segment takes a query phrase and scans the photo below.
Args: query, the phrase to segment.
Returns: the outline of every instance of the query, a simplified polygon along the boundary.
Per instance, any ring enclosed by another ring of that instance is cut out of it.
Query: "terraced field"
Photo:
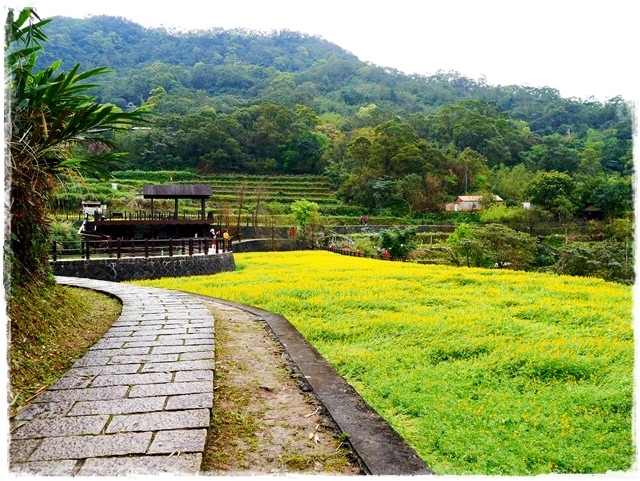
[[[66,179],[57,191],[57,207],[60,212],[76,212],[82,200],[91,199],[100,201],[118,210],[145,208],[145,201],[141,197],[144,185],[156,184],[187,183],[208,184],[212,186],[213,195],[206,205],[207,210],[220,211],[231,211],[231,215],[237,215],[238,209],[242,203],[242,215],[247,215],[254,210],[257,204],[279,204],[283,209],[295,201],[303,199],[319,204],[322,215],[360,215],[357,208],[344,205],[336,196],[326,178],[322,176],[277,176],[223,175],[201,176],[190,172],[174,171],[143,172],[139,171],[122,171],[113,173],[113,178],[106,181],[72,178]],[[181,202],[181,208],[199,210],[199,203]]]

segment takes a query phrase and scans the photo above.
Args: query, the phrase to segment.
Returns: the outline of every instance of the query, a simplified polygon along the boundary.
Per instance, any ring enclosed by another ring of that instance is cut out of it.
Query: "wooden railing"
[[[222,239],[216,241],[211,238],[199,238],[164,239],[115,240],[107,239],[88,239],[60,244],[53,243],[50,255],[53,261],[64,259],[85,259],[110,257],[114,258],[129,257],[188,256],[213,254],[232,251],[232,243],[230,239],[226,240]]]
[[[407,259],[403,257],[392,257],[387,251],[377,254],[367,254],[363,253],[359,250],[354,250],[336,247],[334,246],[332,247],[314,247],[317,249],[327,250],[327,251],[342,255],[355,257],[359,257],[376,259],[394,261],[406,262]]]

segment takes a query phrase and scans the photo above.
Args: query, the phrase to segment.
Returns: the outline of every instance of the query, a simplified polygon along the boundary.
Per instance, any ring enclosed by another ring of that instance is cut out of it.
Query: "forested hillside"
[[[629,104],[619,96],[602,103],[589,99],[565,99],[552,87],[495,86],[451,72],[427,76],[407,75],[392,69],[361,62],[354,55],[318,37],[287,31],[269,33],[217,30],[175,33],[162,29],[147,29],[120,18],[98,16],[85,19],[57,18],[46,27],[49,40],[39,60],[44,66],[62,58],[64,70],[79,62],[83,69],[104,65],[114,69],[95,90],[98,100],[126,109],[128,105],[155,104],[156,120],[152,128],[134,131],[117,139],[122,149],[131,153],[131,168],[143,170],[192,170],[199,173],[326,174],[344,202],[395,215],[418,214],[441,209],[442,203],[462,194],[495,192],[512,205],[527,200],[544,200],[547,209],[560,218],[578,214],[590,204],[605,210],[614,195],[618,213],[631,207],[632,121]],[[560,179],[564,186],[540,197],[541,186],[553,186]],[[429,48],[415,46],[424,56]]]

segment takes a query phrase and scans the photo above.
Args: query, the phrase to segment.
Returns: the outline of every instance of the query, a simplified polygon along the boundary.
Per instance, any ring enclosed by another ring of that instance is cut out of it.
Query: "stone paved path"
[[[200,470],[210,418],[213,399],[214,349],[214,322],[211,314],[197,298],[179,292],[79,278],[58,277],[58,283],[93,289],[115,295],[124,302],[121,315],[104,337],[93,346],[67,373],[12,420],[9,457],[11,473],[66,476],[101,475],[109,476],[139,474],[197,474]]]
[[[203,302],[214,299],[180,292],[90,279],[57,276],[59,284],[88,288],[117,296],[123,303],[122,313],[107,333],[52,386],[12,419],[10,426],[9,469],[11,474],[78,476],[100,475],[105,476],[170,474],[193,475],[200,473],[213,404],[214,356],[214,318]],[[243,310],[266,322],[287,352],[304,382],[316,395],[340,430],[349,434],[349,442],[369,475],[417,475],[434,473],[402,439],[319,354],[283,316],[229,301],[217,300],[229,306]]]

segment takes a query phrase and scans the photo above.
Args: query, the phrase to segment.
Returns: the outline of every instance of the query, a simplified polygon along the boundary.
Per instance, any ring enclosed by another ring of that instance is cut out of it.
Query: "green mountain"
[[[49,39],[39,61],[45,66],[61,58],[64,70],[80,62],[83,69],[106,65],[113,70],[94,91],[99,101],[112,103],[124,109],[147,103],[155,104],[156,119],[152,128],[134,131],[117,139],[122,149],[130,154],[131,168],[145,171],[180,170],[206,175],[225,173],[272,175],[310,174],[327,176],[341,201],[376,212],[402,215],[428,212],[440,208],[445,200],[464,194],[494,192],[512,205],[530,199],[536,185],[550,181],[542,175],[553,170],[569,178],[571,186],[549,209],[562,217],[579,213],[585,206],[606,202],[608,190],[622,193],[627,206],[633,168],[632,145],[632,117],[629,103],[618,96],[605,102],[562,97],[551,87],[496,86],[449,71],[428,76],[408,75],[395,70],[360,61],[356,56],[321,38],[290,31],[259,32],[219,29],[191,32],[148,29],[121,18],[98,16],[85,19],[55,18],[45,29]]]
[[[494,102],[514,119],[526,121],[534,132],[542,134],[573,132],[586,132],[587,128],[604,129],[616,122],[616,110],[623,99],[615,98],[604,104],[595,101],[563,98],[552,87],[495,86],[452,72],[440,72],[429,76],[407,75],[396,70],[363,62],[351,53],[321,38],[287,30],[267,33],[244,30],[170,31],[160,28],[148,29],[122,18],[103,16],[94,16],[84,19],[58,17],[45,28],[50,40],[40,61],[47,65],[60,58],[66,70],[79,61],[85,69],[106,65],[116,72],[98,91],[101,101],[114,103],[124,108],[129,102],[138,105],[146,101],[154,88],[162,87],[171,96],[191,96],[195,101],[199,92],[207,96],[219,112],[228,112],[237,106],[263,100],[276,101],[291,105],[301,102],[320,114],[331,112],[341,115],[353,115],[362,107],[372,104],[398,115],[434,113],[442,106],[470,99]]]

